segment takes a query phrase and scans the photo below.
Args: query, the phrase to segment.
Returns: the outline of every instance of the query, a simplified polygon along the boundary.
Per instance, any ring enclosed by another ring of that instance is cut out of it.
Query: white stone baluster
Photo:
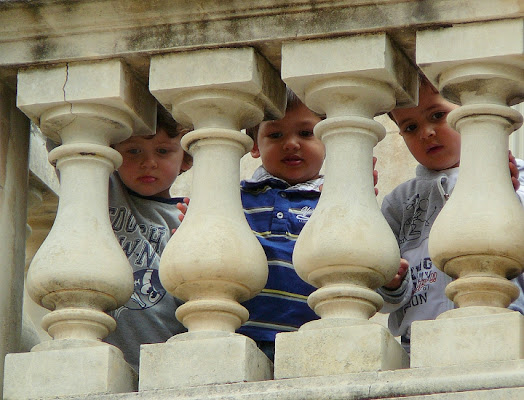
[[[285,100],[284,85],[270,65],[250,48],[208,50],[160,56],[151,59],[150,90],[161,102],[171,109],[176,120],[196,129],[183,138],[183,144],[194,157],[192,195],[190,206],[184,222],[167,245],[161,260],[160,273],[162,284],[173,295],[187,302],[176,311],[178,318],[190,332],[173,337],[165,344],[142,346],[140,365],[140,390],[229,382],[263,380],[272,378],[271,363],[249,338],[233,332],[248,318],[248,311],[238,303],[257,294],[265,285],[267,278],[267,262],[264,252],[250,229],[244,216],[240,199],[239,178],[239,158],[251,149],[252,140],[239,130],[261,122],[266,111],[281,118]]]
[[[463,105],[448,115],[448,121],[461,135],[461,156],[459,177],[450,199],[435,221],[429,238],[429,248],[432,261],[441,269],[456,280],[448,285],[445,293],[459,308],[445,312],[434,321],[420,321],[413,324],[411,340],[412,366],[444,366],[470,362],[515,360],[524,358],[522,349],[524,316],[505,308],[518,296],[518,288],[506,279],[521,274],[524,263],[524,211],[514,191],[508,172],[508,136],[522,124],[522,115],[508,106],[524,100],[524,61],[522,42],[524,35],[523,20],[505,21],[465,25],[433,31],[421,32],[417,37],[417,60],[426,74],[449,100]],[[513,41],[507,38],[521,39]]]
[[[322,319],[306,323],[297,332],[276,334],[275,378],[284,378],[394,369],[407,366],[407,355],[386,328],[368,320],[383,306],[382,298],[373,290],[392,279],[399,267],[399,252],[397,243],[378,207],[373,190],[372,164],[373,148],[385,135],[385,128],[372,118],[393,108],[397,104],[412,104],[411,98],[417,91],[416,74],[403,55],[393,45],[385,34],[284,44],[282,51],[282,78],[312,110],[326,114],[327,118],[315,127],[315,134],[326,144],[325,182],[318,206],[297,240],[293,257],[294,266],[300,277],[320,289],[309,295],[308,304]],[[365,53],[366,57],[357,56]]]
[[[6,360],[6,397],[14,399],[132,391],[136,384],[134,375],[119,349],[100,341],[116,326],[114,319],[105,312],[124,304],[132,293],[133,283],[131,268],[112,231],[108,214],[108,176],[121,162],[121,155],[108,146],[129,137],[133,132],[140,134],[152,134],[154,130],[156,103],[145,87],[137,82],[123,63],[117,60],[100,62],[63,65],[50,68],[22,70],[18,75],[18,106],[34,121],[38,123],[43,133],[63,144],[49,153],[50,160],[55,162],[60,176],[60,196],[56,219],[51,231],[34,257],[28,271],[26,287],[33,300],[52,311],[43,318],[42,325],[54,340],[44,342],[34,347],[30,353],[10,354]]]

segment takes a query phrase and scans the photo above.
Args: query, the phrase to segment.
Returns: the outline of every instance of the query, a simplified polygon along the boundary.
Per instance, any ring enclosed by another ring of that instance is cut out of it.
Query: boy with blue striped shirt
[[[277,333],[297,330],[301,325],[319,317],[307,306],[307,297],[316,289],[300,279],[293,268],[292,255],[296,239],[315,208],[319,200],[323,178],[319,173],[325,157],[325,149],[323,144],[313,133],[313,128],[322,119],[304,105],[292,92],[288,91],[286,112],[283,119],[263,122],[258,126],[247,131],[254,140],[254,146],[251,155],[262,160],[262,166],[257,169],[251,179],[241,182],[241,194],[245,215],[251,228],[263,247],[268,260],[269,274],[267,285],[258,296],[242,304],[248,309],[250,315],[249,320],[237,331],[252,338],[272,361],[274,357],[274,342]]]

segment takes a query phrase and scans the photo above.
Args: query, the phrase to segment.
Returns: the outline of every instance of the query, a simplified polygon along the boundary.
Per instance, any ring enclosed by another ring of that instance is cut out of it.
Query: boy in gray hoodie
[[[457,179],[460,160],[460,134],[447,125],[446,116],[458,106],[445,100],[427,79],[422,78],[419,93],[419,103],[417,107],[393,110],[390,115],[399,127],[402,136],[409,150],[420,164],[416,170],[416,177],[400,185],[384,198],[382,205],[382,212],[396,236],[400,249],[402,260],[398,273],[392,281],[377,290],[384,298],[385,304],[381,312],[390,314],[388,322],[389,328],[394,335],[400,336],[403,346],[409,354],[410,328],[413,321],[434,319],[443,312],[454,308],[454,304],[445,296],[445,288],[453,279],[433,265],[429,256],[428,241],[430,230],[437,216],[443,207],[454,187]],[[513,187],[524,205],[524,190],[520,189],[519,174],[519,167],[524,168],[523,160],[516,160],[510,153],[509,166]],[[520,297],[508,307],[524,314],[524,295],[522,290],[524,279],[522,274],[514,280],[520,290]]]

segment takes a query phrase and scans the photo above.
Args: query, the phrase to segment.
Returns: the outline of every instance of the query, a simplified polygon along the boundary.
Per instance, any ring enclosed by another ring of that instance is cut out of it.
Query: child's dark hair
[[[185,128],[180,124],[174,120],[171,114],[158,102],[157,109],[157,125],[156,129],[162,129],[165,131],[169,138],[175,138],[181,136],[190,131],[189,129]],[[191,155],[184,150],[184,161],[187,165],[191,166],[193,161]],[[147,136],[144,138],[153,138],[153,136]],[[188,169],[184,169],[180,172],[184,172]]]
[[[287,88],[286,89],[286,111],[290,110],[304,103],[298,98],[298,97],[291,89]],[[247,135],[251,137],[254,140],[256,140],[256,135],[258,132],[259,128],[259,124],[255,126],[247,129],[246,130]]]
[[[425,85],[426,85],[431,88],[434,93],[439,94],[438,90],[429,80],[420,70],[418,75],[419,79],[419,92],[420,90],[420,86]],[[387,114],[392,121],[398,126],[398,124],[394,117],[392,113],[393,110],[387,113]]]
[[[159,103],[157,106],[157,120],[156,122],[157,126],[157,130],[160,128],[164,129],[170,138],[174,138],[183,133],[187,133],[188,130],[184,128],[177,122],[173,118],[169,112]]]

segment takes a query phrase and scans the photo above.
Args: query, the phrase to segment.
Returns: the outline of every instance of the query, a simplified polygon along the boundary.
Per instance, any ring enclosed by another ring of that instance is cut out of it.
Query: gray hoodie
[[[388,322],[389,329],[396,336],[401,336],[404,347],[409,351],[410,327],[413,321],[434,319],[443,312],[454,308],[454,304],[445,295],[445,286],[453,280],[449,276],[434,266],[429,256],[428,247],[429,234],[435,219],[443,207],[454,187],[458,176],[459,167],[441,171],[430,170],[418,164],[415,178],[400,185],[384,198],[382,205],[382,211],[398,241],[401,256],[409,262],[409,270],[400,288],[394,291],[380,288],[376,291],[384,298],[385,304],[381,312],[390,314]],[[522,290],[524,279],[522,275],[514,280],[520,290],[520,297],[509,307],[524,314],[524,295]],[[524,187],[516,191],[520,199],[524,205]],[[519,169],[524,169],[524,161],[517,160]],[[524,186],[524,176],[520,182]]]

